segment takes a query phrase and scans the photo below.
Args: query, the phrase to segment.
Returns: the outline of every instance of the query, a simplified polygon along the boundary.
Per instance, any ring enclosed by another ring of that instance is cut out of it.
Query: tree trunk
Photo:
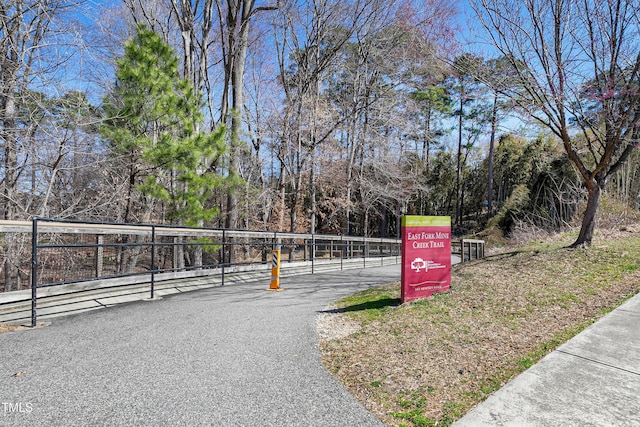
[[[319,81],[316,77],[313,87],[313,103],[311,119],[311,145],[310,149],[311,153],[310,172],[310,199],[311,204],[310,221],[310,233],[314,235],[316,231],[317,211],[317,204],[316,171],[316,167],[317,133],[318,125],[317,121],[318,115],[319,91],[320,93]],[[315,51],[316,63],[319,62],[319,52],[317,48]]]
[[[381,209],[380,218],[380,237],[385,238],[387,237],[388,233],[387,212],[387,208],[384,204]]]
[[[231,78],[232,102],[230,140],[230,156],[229,177],[236,180],[239,176],[240,162],[240,135],[242,123],[242,113],[244,102],[243,83],[244,85],[244,64],[246,52],[246,37],[240,36],[238,51],[230,61],[232,63]],[[239,207],[236,185],[233,181],[229,190],[227,202],[227,213],[226,228],[230,229],[234,229],[238,227]],[[236,254],[235,247],[233,244],[228,246],[228,261],[231,265],[235,262]]]
[[[456,227],[460,228],[461,222],[461,173],[462,165],[461,160],[462,152],[463,112],[464,92],[461,88],[460,99],[460,105],[458,130],[459,134],[458,137],[457,160],[456,185],[456,199],[455,222]]]
[[[309,230],[311,234],[316,234],[317,208],[317,204],[316,197],[317,199],[316,177],[315,173],[316,165],[316,148],[314,144],[311,148],[311,158],[310,181],[310,201],[311,205],[310,220],[310,226]]]
[[[302,165],[299,165],[298,170],[297,176],[292,178],[291,186],[292,192],[290,199],[290,227],[289,231],[293,233],[298,232],[297,228],[298,214],[297,209],[301,201],[302,181]]]
[[[497,94],[494,94],[494,100],[491,121],[491,127],[490,144],[488,158],[488,183],[487,206],[487,218],[489,219],[493,217],[493,167],[494,153],[495,137],[497,125],[497,100],[498,102]]]
[[[242,90],[244,67],[244,55],[242,55],[242,65],[238,64],[234,67],[232,80],[233,106],[231,122],[229,177],[234,180],[239,178],[240,160],[240,136],[242,121],[243,89]],[[237,190],[235,182],[232,181],[228,194],[227,205],[226,228],[231,229],[238,229],[239,207]],[[235,263],[235,253],[234,246],[230,244],[228,258],[229,263]]]
[[[570,247],[574,248],[579,247],[587,247],[591,245],[596,219],[596,213],[599,205],[599,201],[601,192],[601,188],[599,184],[595,182],[589,184],[588,192],[588,196],[586,209],[584,213],[580,231],[577,239]]]
[[[280,208],[279,213],[278,226],[277,230],[281,232],[284,231],[284,221],[286,206],[286,187],[284,181],[281,185],[280,190]]]
[[[143,244],[148,243],[144,235],[135,235],[135,246],[127,248],[129,253],[124,273],[135,273],[138,259],[143,249]],[[141,222],[144,224],[149,224],[151,219],[151,214],[153,210],[153,202],[145,197],[142,209]]]
[[[14,75],[3,78],[7,85],[2,94],[2,107],[3,107],[1,136],[4,141],[4,160],[5,174],[2,198],[3,208],[3,220],[18,220],[18,208],[16,202],[18,198],[18,147],[15,91],[16,87]],[[19,243],[15,233],[6,233],[4,247],[4,259],[5,291],[19,290],[19,271],[16,261],[20,259],[19,248]]]

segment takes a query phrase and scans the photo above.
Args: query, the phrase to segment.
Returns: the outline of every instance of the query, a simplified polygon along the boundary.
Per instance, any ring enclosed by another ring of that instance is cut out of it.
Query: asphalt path
[[[180,294],[153,301],[144,301],[52,320],[50,325],[0,334],[0,426],[374,426],[382,424],[359,404],[321,365],[315,319],[318,313],[334,300],[362,289],[400,279],[400,265],[284,278],[281,283],[282,292],[267,291],[268,283],[233,285]]]

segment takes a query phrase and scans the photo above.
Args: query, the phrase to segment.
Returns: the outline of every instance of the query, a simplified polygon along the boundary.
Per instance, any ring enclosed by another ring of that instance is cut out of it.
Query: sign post
[[[402,303],[430,296],[435,293],[449,290],[451,281],[451,218],[442,216],[403,216],[402,221],[402,250],[401,295]]]

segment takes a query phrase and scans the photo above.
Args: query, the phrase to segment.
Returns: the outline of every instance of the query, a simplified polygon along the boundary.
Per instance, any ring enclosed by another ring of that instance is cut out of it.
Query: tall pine
[[[107,117],[102,132],[114,153],[126,158],[129,177],[129,192],[125,220],[129,221],[136,217],[130,214],[136,209],[148,210],[153,200],[161,200],[168,203],[170,219],[186,224],[193,225],[212,219],[218,209],[208,205],[207,200],[213,190],[223,184],[224,178],[216,173],[215,166],[218,160],[225,152],[224,128],[220,127],[211,134],[199,131],[203,118],[201,96],[190,82],[180,77],[177,54],[157,34],[143,26],[138,26],[136,36],[125,43],[124,55],[117,61],[116,79],[112,93],[105,99],[104,108]]]

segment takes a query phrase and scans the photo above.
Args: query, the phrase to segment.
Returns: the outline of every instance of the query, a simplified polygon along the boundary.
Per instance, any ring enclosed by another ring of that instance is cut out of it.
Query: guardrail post
[[[37,300],[37,247],[38,235],[37,222],[38,218],[33,216],[32,223],[32,244],[31,277],[31,326],[35,327],[37,323],[37,316],[36,312]]]
[[[225,229],[223,229],[222,232],[222,242],[221,263],[221,286],[224,286],[225,282],[225,265],[226,261],[225,258],[225,254],[227,251],[225,245],[226,244],[225,239],[226,235],[225,233]]]
[[[366,268],[366,260],[368,253],[368,242],[366,239],[366,237],[363,237],[363,244],[362,248],[363,260],[363,268]]]
[[[173,271],[176,272],[178,271],[178,249],[179,237],[174,235],[173,239],[172,252],[172,257]]]
[[[96,247],[94,252],[95,260],[95,277],[98,278],[102,276],[103,271],[103,267],[104,247],[103,248],[104,240],[104,235],[98,234],[96,237]]]
[[[308,244],[308,240],[305,236],[305,238],[303,238],[303,245],[302,243],[303,249],[303,257],[302,261],[305,262],[309,259],[308,256],[308,248],[309,242]]]
[[[312,274],[314,274],[315,259],[316,251],[316,245],[315,234],[312,234],[311,260]]]
[[[151,228],[151,287],[150,298],[154,300],[155,286],[155,231],[155,225],[152,225]]]

